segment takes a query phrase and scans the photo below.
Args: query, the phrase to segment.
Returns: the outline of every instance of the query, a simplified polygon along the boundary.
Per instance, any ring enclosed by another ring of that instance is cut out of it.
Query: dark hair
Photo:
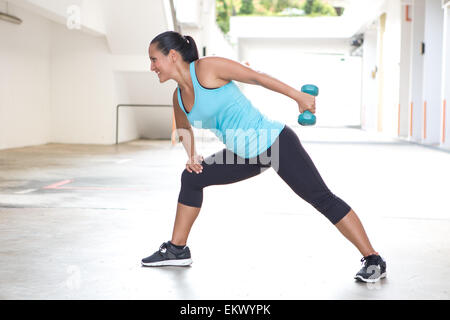
[[[159,50],[166,56],[167,56],[170,50],[173,49],[179,52],[182,56],[183,60],[189,63],[199,59],[198,50],[195,42],[193,38],[187,35],[183,37],[180,33],[173,31],[168,31],[158,35],[152,40],[150,44],[156,43]]]

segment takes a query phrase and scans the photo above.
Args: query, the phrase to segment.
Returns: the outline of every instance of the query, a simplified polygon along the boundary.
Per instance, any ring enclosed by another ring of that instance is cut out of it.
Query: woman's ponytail
[[[170,50],[173,49],[179,52],[183,59],[185,61],[189,63],[199,59],[198,50],[195,42],[192,37],[187,35],[183,37],[180,33],[173,31],[168,31],[158,35],[152,40],[150,44],[156,43],[158,48],[163,54],[167,56]]]
[[[191,62],[199,59],[198,49],[194,40],[191,36],[187,35],[184,36],[184,37],[188,43],[189,47],[189,51],[187,53],[186,59],[183,57],[185,61]]]

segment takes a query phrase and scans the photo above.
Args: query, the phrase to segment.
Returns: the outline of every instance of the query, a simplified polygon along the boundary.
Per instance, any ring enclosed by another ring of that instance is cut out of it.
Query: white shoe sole
[[[364,279],[363,277],[359,276],[355,276],[354,279],[360,280],[360,281],[368,283],[374,283],[387,276],[387,273],[386,272],[382,274],[381,273],[380,277],[372,279]]]
[[[187,266],[191,264],[192,264],[192,259],[179,259],[177,260],[167,260],[156,262],[151,263],[147,263],[141,262],[142,264],[142,266],[148,266],[152,267],[161,266]]]

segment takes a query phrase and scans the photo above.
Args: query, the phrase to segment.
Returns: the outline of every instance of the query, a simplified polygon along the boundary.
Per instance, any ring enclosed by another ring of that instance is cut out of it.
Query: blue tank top
[[[191,125],[196,128],[209,129],[225,144],[227,149],[233,152],[243,158],[253,158],[267,150],[274,142],[284,127],[284,124],[269,119],[256,108],[252,104],[245,96],[234,82],[233,80],[221,87],[214,89],[209,89],[202,87],[198,81],[195,70],[195,61],[190,63],[190,72],[194,90],[194,104],[190,112],[187,112],[183,104],[179,86],[178,89],[178,99],[180,107],[186,115]]]

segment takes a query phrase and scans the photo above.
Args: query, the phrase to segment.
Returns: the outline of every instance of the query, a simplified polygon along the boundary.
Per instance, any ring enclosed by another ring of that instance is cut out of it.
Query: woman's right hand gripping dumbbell
[[[309,111],[314,114],[316,112],[315,97],[315,96],[299,91],[298,94],[296,101],[298,104],[299,112],[302,113],[306,111]]]

